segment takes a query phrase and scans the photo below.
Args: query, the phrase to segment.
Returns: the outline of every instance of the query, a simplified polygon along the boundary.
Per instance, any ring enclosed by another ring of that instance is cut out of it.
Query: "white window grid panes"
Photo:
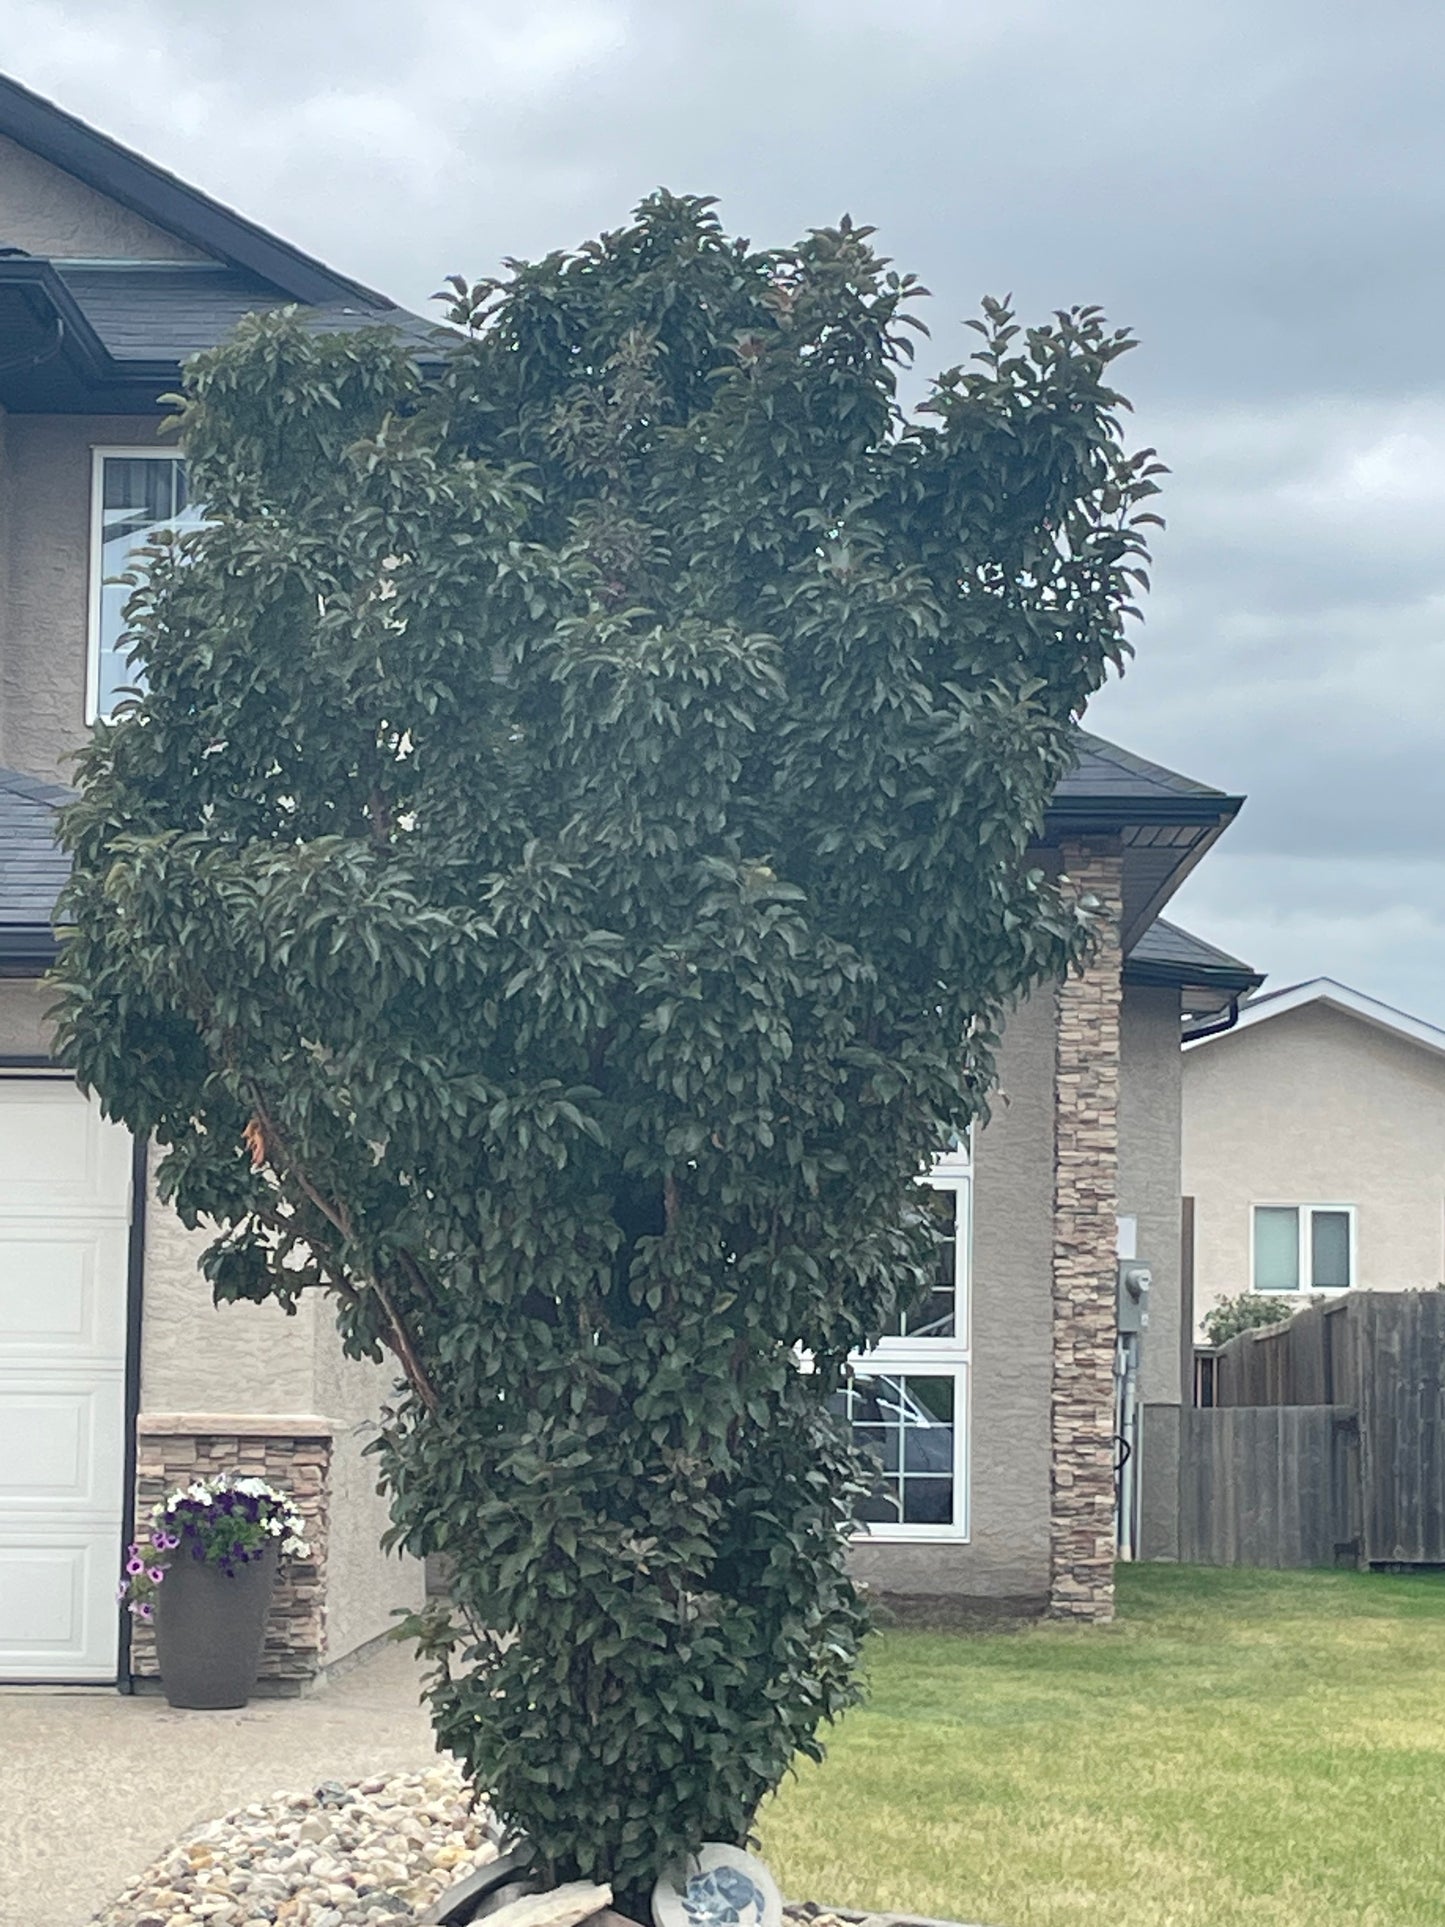
[[[893,1502],[868,1509],[898,1515],[859,1519],[858,1536],[874,1542],[925,1540],[967,1541],[968,1535],[969,1426],[971,1353],[971,1234],[972,1166],[966,1147],[941,1155],[918,1184],[952,1203],[952,1310],[949,1316],[938,1280],[924,1308],[900,1320],[900,1330],[850,1361],[854,1383],[839,1404],[858,1428],[862,1441],[876,1449],[883,1463],[880,1491]],[[951,1487],[946,1508],[936,1504],[945,1487]],[[926,1518],[917,1515],[946,1509],[946,1517]]]
[[[111,446],[92,449],[89,607],[86,718],[88,722],[109,716],[122,689],[141,686],[144,678],[128,660],[123,642],[125,605],[132,591],[114,578],[124,572],[137,551],[163,529],[197,527],[204,519],[202,512],[188,501],[184,460],[173,448]]]
[[[1354,1287],[1357,1277],[1357,1238],[1356,1207],[1352,1204],[1319,1202],[1305,1204],[1262,1201],[1251,1205],[1250,1230],[1250,1289],[1264,1295],[1297,1295],[1333,1294]],[[1266,1245],[1272,1240],[1292,1244],[1294,1255],[1294,1284],[1274,1283],[1268,1274],[1271,1266],[1261,1264],[1261,1236],[1264,1232]],[[1333,1254],[1320,1251],[1319,1244],[1337,1241],[1338,1220],[1344,1220],[1345,1280],[1330,1276],[1320,1283],[1319,1273],[1336,1269],[1328,1261]]]

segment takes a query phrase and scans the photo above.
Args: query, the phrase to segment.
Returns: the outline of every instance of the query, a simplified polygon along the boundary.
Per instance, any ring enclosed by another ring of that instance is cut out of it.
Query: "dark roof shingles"
[[[1057,799],[1172,798],[1182,796],[1226,799],[1223,792],[1140,757],[1083,729],[1077,731],[1078,756],[1074,768],[1060,780],[1055,793]]]
[[[55,267],[105,349],[118,362],[178,362],[225,339],[246,314],[288,305],[290,296],[259,278],[234,269],[179,266],[156,267],[55,262]],[[414,347],[436,349],[437,331],[432,324],[402,308],[304,304],[299,311],[310,326],[324,331],[349,332],[368,327],[390,326]]]
[[[68,790],[7,770],[0,770],[0,927],[48,927],[55,902],[68,874],[68,860],[55,839],[54,811],[71,797]]]
[[[1182,971],[1227,972],[1247,976],[1257,975],[1249,965],[1165,919],[1157,918],[1129,950],[1128,961],[1160,965]]]
[[[64,788],[0,769],[0,924],[45,924],[68,871],[67,860],[53,838],[53,811],[70,796]],[[1059,794],[1081,799],[1129,796],[1217,796],[1217,792],[1081,731],[1079,763],[1059,787]],[[1169,924],[1157,920],[1132,947],[1130,960],[1187,968],[1208,967],[1248,972],[1249,967]]]

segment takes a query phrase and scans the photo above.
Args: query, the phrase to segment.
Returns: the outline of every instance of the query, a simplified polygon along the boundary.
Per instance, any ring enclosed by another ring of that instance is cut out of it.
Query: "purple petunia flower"
[[[141,1602],[136,1609],[138,1617],[144,1621],[150,1621],[153,1617],[153,1608],[149,1602]]]
[[[165,1578],[165,1567],[156,1566],[148,1569],[148,1576],[151,1581],[156,1584],[160,1584]]]
[[[144,1563],[140,1556],[129,1558],[125,1567],[125,1572],[131,1576],[138,1576],[145,1570]]]

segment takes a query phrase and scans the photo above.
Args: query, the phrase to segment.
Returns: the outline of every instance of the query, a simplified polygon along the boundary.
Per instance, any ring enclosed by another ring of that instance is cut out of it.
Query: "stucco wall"
[[[1137,1218],[1137,1254],[1152,1267],[1150,1322],[1144,1339],[1141,1369],[1141,1399],[1153,1403],[1178,1403],[1182,1393],[1180,1313],[1181,1087],[1180,1008],[1178,991],[1126,985],[1122,1003],[1120,1037],[1119,1156],[1119,1212]]]
[[[6,137],[0,137],[0,245],[21,248],[32,254],[67,259],[115,259],[157,261],[202,261],[210,258],[190,244],[156,226]]]
[[[156,447],[155,417],[11,416],[6,423],[5,457],[0,484],[5,499],[0,521],[8,536],[0,561],[6,613],[0,667],[0,763],[47,780],[68,780],[67,756],[83,739],[88,637],[92,450],[97,446]]]
[[[1049,1589],[1052,1182],[1053,1178],[1053,1095],[1056,995],[1051,987],[1036,994],[1016,1011],[1005,1028],[992,1119],[975,1139],[970,1458],[971,1533],[969,1544],[858,1543],[853,1566],[859,1577],[886,1591],[916,1595],[939,1594],[1043,1604]]]
[[[331,1525],[328,1546],[328,1601],[325,1654],[328,1661],[341,1657],[391,1629],[395,1608],[415,1609],[425,1602],[425,1575],[422,1563],[407,1556],[381,1555],[380,1540],[390,1523],[387,1502],[377,1494],[377,1461],[363,1452],[376,1434],[376,1421],[397,1380],[390,1363],[377,1366],[345,1357],[326,1306],[316,1308],[314,1373],[317,1407],[334,1422],[331,1469]]]
[[[84,740],[90,555],[91,452],[95,446],[159,447],[155,417],[11,416],[6,420],[4,462],[0,469],[0,527],[8,536],[0,557],[0,600],[5,610],[0,650],[0,764],[45,780],[69,781],[68,754]]]
[[[1352,1204],[1356,1207],[1357,1285],[1385,1289],[1434,1287],[1445,1275],[1445,1060],[1349,1016],[1314,1004],[1231,1033],[1183,1053],[1183,1190],[1196,1199],[1196,1312],[1250,1287],[1252,1205],[1274,1203]]]
[[[197,1259],[207,1240],[203,1233],[189,1233],[170,1209],[157,1201],[152,1187],[146,1214],[140,1410],[149,1414],[309,1414],[319,1411],[313,1366],[315,1306],[304,1296],[294,1318],[270,1304],[213,1305],[209,1285],[197,1269]]]
[[[361,1456],[395,1376],[389,1369],[345,1359],[327,1305],[308,1293],[292,1318],[271,1305],[215,1305],[195,1263],[205,1238],[187,1231],[151,1194],[147,1213],[141,1409],[145,1414],[319,1414],[333,1423],[328,1512],[324,1662],[337,1660],[390,1628],[393,1608],[419,1606],[425,1594],[421,1563],[380,1553],[380,1539],[390,1520],[385,1501],[377,1495],[375,1461]]]

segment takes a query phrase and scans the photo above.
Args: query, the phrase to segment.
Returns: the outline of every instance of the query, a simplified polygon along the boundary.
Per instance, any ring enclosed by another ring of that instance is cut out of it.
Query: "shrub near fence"
[[[1145,1551],[1203,1563],[1277,1566],[1345,1563],[1366,1566],[1445,1565],[1445,1294],[1363,1292],[1304,1308],[1286,1325],[1240,1335],[1210,1355],[1213,1403],[1179,1414],[1178,1534],[1172,1546],[1157,1538]],[[1160,1437],[1171,1420],[1163,1407],[1146,1412],[1146,1466],[1151,1428]]]

